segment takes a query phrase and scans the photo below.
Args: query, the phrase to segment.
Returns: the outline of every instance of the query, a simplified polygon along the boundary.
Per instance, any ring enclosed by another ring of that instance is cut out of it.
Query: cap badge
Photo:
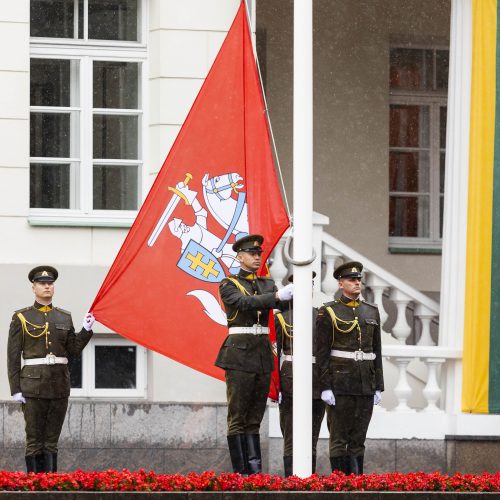
[[[355,267],[354,266],[351,270],[351,272],[358,272],[358,269]]]
[[[47,271],[44,270],[41,275],[42,276],[49,276]]]

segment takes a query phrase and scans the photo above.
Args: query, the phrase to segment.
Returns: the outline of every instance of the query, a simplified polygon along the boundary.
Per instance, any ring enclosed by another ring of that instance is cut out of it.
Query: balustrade
[[[315,267],[322,271],[315,287],[316,303],[325,301],[334,296],[338,288],[337,282],[333,277],[333,270],[341,263],[350,260],[363,261],[365,273],[365,284],[371,300],[379,306],[381,325],[386,333],[383,337],[383,351],[384,365],[396,367],[391,370],[386,370],[386,391],[393,394],[387,400],[396,401],[395,406],[387,408],[388,413],[399,413],[410,414],[421,413],[430,414],[443,413],[441,397],[443,393],[445,381],[440,377],[447,372],[441,368],[447,363],[453,362],[461,357],[460,350],[437,346],[431,335],[431,322],[439,322],[439,304],[345,244],[323,231],[323,226],[328,223],[328,218],[317,216],[314,230],[317,236],[312,244],[316,246],[314,250],[321,261],[321,268],[317,262]],[[290,265],[284,258],[282,250],[288,234],[285,234],[278,244],[273,255],[272,274],[279,287],[291,270]],[[413,321],[407,320],[407,311],[413,311]],[[421,326],[420,331],[415,330],[418,322]]]

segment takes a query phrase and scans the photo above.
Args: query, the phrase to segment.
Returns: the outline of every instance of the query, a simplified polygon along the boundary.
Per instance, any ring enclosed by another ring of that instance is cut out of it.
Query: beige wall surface
[[[449,38],[450,0],[314,0],[314,210],[330,217],[330,224],[325,230],[418,289],[427,292],[439,292],[441,256],[437,255],[393,255],[388,251],[388,168],[389,56],[390,41],[396,39],[421,43],[446,42]],[[288,196],[292,201],[293,24],[293,2],[289,0],[257,0],[257,44],[271,119]]]

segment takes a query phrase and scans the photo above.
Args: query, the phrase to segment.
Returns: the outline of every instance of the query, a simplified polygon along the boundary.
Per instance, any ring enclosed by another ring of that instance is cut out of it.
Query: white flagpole
[[[294,203],[293,228],[293,261],[303,263],[310,260],[313,252],[312,212],[313,202],[312,184],[313,178],[313,133],[312,36],[312,0],[294,0],[294,74],[293,133],[293,199]],[[311,474],[312,444],[312,265],[294,265],[293,272],[294,292],[293,327],[293,473],[300,477],[306,477]]]

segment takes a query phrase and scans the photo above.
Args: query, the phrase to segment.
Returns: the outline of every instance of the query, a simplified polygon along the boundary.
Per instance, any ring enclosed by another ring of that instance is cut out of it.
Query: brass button
[[[49,340],[48,344],[51,345],[51,342]]]

